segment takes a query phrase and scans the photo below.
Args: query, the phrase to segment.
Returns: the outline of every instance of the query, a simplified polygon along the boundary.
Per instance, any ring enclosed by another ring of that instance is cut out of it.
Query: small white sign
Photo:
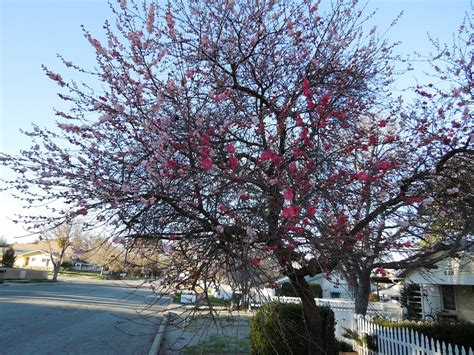
[[[187,304],[191,303],[195,303],[196,299],[196,295],[192,294],[181,294],[180,303]]]

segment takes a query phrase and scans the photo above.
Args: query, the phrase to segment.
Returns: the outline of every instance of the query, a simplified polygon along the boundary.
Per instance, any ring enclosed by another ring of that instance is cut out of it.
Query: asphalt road
[[[136,288],[139,282],[104,281],[68,279],[54,284],[0,284],[0,355],[21,354],[147,354],[159,326],[161,314],[159,312],[169,300],[161,300],[157,302],[154,296],[147,287]]]

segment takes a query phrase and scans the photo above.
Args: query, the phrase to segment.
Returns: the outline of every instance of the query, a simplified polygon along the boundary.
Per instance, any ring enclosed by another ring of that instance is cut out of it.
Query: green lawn
[[[251,349],[249,341],[245,339],[237,339],[233,337],[228,337],[217,334],[211,334],[209,338],[202,342],[193,346],[187,347],[184,351],[185,354],[251,354]]]

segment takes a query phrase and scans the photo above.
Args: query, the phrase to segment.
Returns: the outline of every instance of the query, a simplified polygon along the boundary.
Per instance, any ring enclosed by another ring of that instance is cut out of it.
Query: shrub
[[[3,266],[10,268],[11,268],[14,266],[15,258],[16,260],[15,252],[12,246],[10,245],[5,252],[3,256],[2,262]]]
[[[287,304],[276,302],[272,302],[261,307],[251,321],[250,328],[250,333],[252,349],[254,354],[286,354],[291,352],[295,354],[306,354],[308,349],[309,339],[306,328],[303,315],[303,309],[301,304]],[[324,340],[323,349],[335,349],[334,320],[334,314],[329,307],[318,306],[317,309],[323,320],[324,328],[320,329]]]
[[[309,287],[310,291],[314,298],[322,298],[322,289],[321,285],[317,284],[309,284]]]
[[[298,297],[298,296],[295,289],[291,283],[290,282],[286,282],[282,284],[281,284],[280,288],[276,290],[275,294],[278,296],[293,297]]]
[[[276,295],[278,296],[293,297],[298,297],[298,296],[294,287],[290,282],[286,282],[282,284],[280,288],[276,290]],[[310,291],[314,298],[322,298],[322,289],[320,285],[318,284],[309,284],[309,287]]]
[[[353,350],[353,349],[352,345],[346,342],[342,341],[340,341],[336,339],[336,354],[340,352],[352,352]]]
[[[356,331],[351,329],[343,328],[345,329],[345,333],[343,335],[345,338],[353,340],[360,346],[363,346],[374,352],[378,351],[377,339],[376,335],[364,333],[360,334]]]
[[[397,323],[386,320],[377,319],[373,322],[382,326],[389,327],[406,328],[415,330],[427,336],[443,342],[454,344],[467,347],[472,346],[474,335],[474,324],[472,323],[463,322],[453,323],[445,321],[435,322],[412,322],[408,321],[398,322]]]
[[[370,294],[368,299],[370,303],[371,302],[378,302],[379,300],[379,296],[378,298],[377,294]]]
[[[71,262],[67,261],[63,261],[61,264],[61,266],[63,269],[64,270],[68,270],[72,268],[73,264]]]

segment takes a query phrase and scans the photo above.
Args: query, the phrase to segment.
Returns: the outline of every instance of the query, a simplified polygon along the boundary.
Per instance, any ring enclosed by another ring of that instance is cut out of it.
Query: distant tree
[[[11,268],[14,266],[15,258],[16,260],[15,253],[15,252],[12,246],[10,244],[6,249],[5,253],[4,251],[2,262],[3,266]]]
[[[56,283],[61,265],[65,260],[68,250],[71,254],[72,252],[73,241],[83,233],[81,224],[64,223],[51,229],[44,230],[41,235],[41,239],[47,241],[51,261],[53,265],[53,274],[52,281]]]
[[[2,250],[2,256],[5,252],[6,250],[6,248],[9,244],[6,238],[7,237],[1,236],[0,237],[0,247]]]

